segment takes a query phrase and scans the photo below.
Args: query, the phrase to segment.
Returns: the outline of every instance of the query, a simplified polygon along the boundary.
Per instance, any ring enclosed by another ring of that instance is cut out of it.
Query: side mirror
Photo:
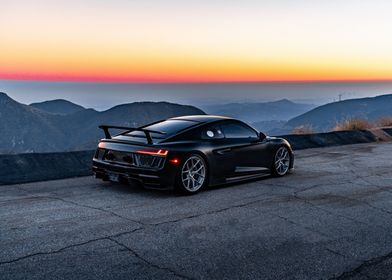
[[[262,141],[267,137],[266,134],[262,133],[264,132],[259,132],[259,137],[260,141]]]

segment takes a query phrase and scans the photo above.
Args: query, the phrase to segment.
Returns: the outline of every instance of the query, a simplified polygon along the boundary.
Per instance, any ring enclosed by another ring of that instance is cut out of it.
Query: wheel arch
[[[210,181],[211,181],[210,178],[212,172],[211,171],[211,165],[206,154],[199,150],[193,150],[189,152],[187,156],[188,157],[193,154],[196,154],[202,157],[205,162],[206,166],[206,170],[207,174],[206,178],[207,180],[207,187]]]
[[[271,162],[271,172],[274,176],[274,171],[273,173],[275,161],[275,156],[278,151],[281,147],[285,147],[288,150],[289,154],[289,172],[292,168],[293,170],[294,162],[294,155],[291,148],[290,144],[285,139],[281,139],[285,141],[281,141],[280,143],[276,143],[276,144],[273,151],[274,151],[273,154],[274,156],[272,161]]]

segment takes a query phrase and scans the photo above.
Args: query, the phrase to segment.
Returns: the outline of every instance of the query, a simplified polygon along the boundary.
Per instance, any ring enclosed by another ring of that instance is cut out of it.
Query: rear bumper
[[[150,169],[138,168],[115,164],[96,159],[93,159],[93,166],[92,168],[96,178],[99,178],[105,180],[109,180],[109,174],[116,174],[119,176],[120,182],[128,182],[137,181],[149,188],[166,189],[171,189],[174,187],[177,170],[176,166],[165,166],[161,169]]]

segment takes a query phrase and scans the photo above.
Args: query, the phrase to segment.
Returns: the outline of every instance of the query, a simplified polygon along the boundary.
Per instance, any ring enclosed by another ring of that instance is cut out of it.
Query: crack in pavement
[[[155,223],[150,223],[147,225],[154,226],[163,225],[165,224],[176,223],[184,220],[196,218],[201,217],[206,215],[210,215],[219,213],[223,212],[237,208],[241,208],[244,207],[261,202],[267,201],[270,199],[258,199],[260,200],[255,200],[245,203],[237,204],[222,208],[205,212],[203,213],[196,214],[183,217],[173,220]]]
[[[387,193],[392,193],[392,185],[388,187],[389,186],[382,186],[378,184],[372,182],[366,179],[369,177],[375,176],[376,177],[380,177],[383,175],[375,174],[371,176],[368,176],[360,178],[365,184],[362,185],[365,186],[373,186],[378,189],[382,191],[389,192]]]
[[[298,196],[293,196],[297,199],[312,206],[313,207],[330,214],[334,216],[343,218],[354,222],[362,224],[368,226],[372,226],[369,224],[368,223],[358,220],[357,220],[351,217],[336,213],[332,211],[330,211],[324,208],[309,201],[305,198]],[[378,225],[371,225],[374,226],[376,226],[384,229],[384,228]]]
[[[31,196],[23,198],[13,199],[12,200],[0,201],[0,203],[14,201],[20,200],[39,199],[49,199],[56,200],[75,205],[81,207],[96,210],[101,211],[125,220],[133,222],[138,224],[145,225],[147,225],[138,220],[131,219],[127,217],[122,216],[113,211],[106,209],[83,204],[70,200],[49,195],[50,196],[44,195],[42,196]]]
[[[321,183],[309,186],[302,189],[297,190],[293,192],[293,194],[294,196],[299,194],[299,193],[314,189],[321,187],[328,186],[332,186],[330,185],[337,186],[344,185],[350,182],[333,183],[332,182],[324,183],[326,182],[322,183]]]
[[[194,215],[179,218],[179,219],[162,222],[156,223],[143,223],[137,222],[144,226],[133,230],[119,233],[90,240],[75,244],[72,244],[53,251],[45,252],[39,252],[23,256],[12,260],[0,262],[0,265],[8,264],[22,260],[32,257],[40,255],[46,255],[51,254],[58,253],[69,248],[75,247],[87,244],[93,242],[101,240],[109,239],[117,237],[124,235],[133,233],[140,230],[147,229],[152,226],[152,227],[166,224],[175,223],[189,219],[197,218],[202,216],[215,214],[237,208],[241,208],[250,205],[268,200],[269,199],[258,199],[245,203],[234,205],[227,207]],[[97,210],[101,211],[108,212],[113,215],[115,215],[125,219],[130,220],[124,217],[120,216],[115,213],[111,211],[106,211],[102,209],[78,204],[71,201],[66,200],[54,197],[44,196],[39,196],[39,198],[46,198],[58,200],[62,201],[83,207],[91,208]]]
[[[366,205],[373,209],[389,214],[392,214],[392,211],[379,207],[377,207],[366,201],[349,197],[344,195],[332,195],[336,198],[339,198],[344,200],[353,201]],[[304,199],[302,200],[310,201],[306,198],[298,195],[299,193],[304,192],[308,190],[317,188],[318,187],[322,187],[326,185],[321,183],[322,184],[319,184],[313,185],[303,189],[298,190],[293,192],[293,196],[299,199]],[[386,190],[385,187],[377,186],[370,182],[365,180],[365,178],[370,176],[356,176],[354,180],[359,179],[365,182],[367,184],[359,184],[366,187],[367,186],[374,186],[380,190],[389,192],[389,190]],[[337,186],[346,184],[347,183],[344,182],[340,183],[334,184],[334,186]],[[332,193],[327,193],[330,194]]]
[[[0,204],[5,203],[11,202],[15,202],[27,200],[32,200],[37,199],[48,198],[45,196],[37,196],[33,195],[35,196],[28,196],[20,198],[17,198],[5,200],[2,200],[1,199]],[[0,207],[2,207],[1,205]]]
[[[334,254],[342,257],[351,259],[352,258],[357,260],[357,259],[350,256],[345,255],[337,251],[331,249],[326,246],[324,246],[325,249],[330,252]]]
[[[52,196],[37,196],[35,197],[31,197],[29,198],[49,199],[58,200],[63,202],[90,209],[101,211],[123,219],[139,224],[145,227],[151,226],[155,226],[179,222],[184,220],[196,218],[201,217],[206,215],[210,215],[227,211],[232,209],[244,207],[248,205],[254,204],[260,202],[268,201],[270,199],[266,198],[262,199],[254,200],[244,203],[231,205],[226,207],[197,214],[181,217],[177,219],[162,222],[154,223],[145,223],[141,221],[128,218],[120,215],[113,211],[97,207],[86,205],[65,199]],[[256,197],[265,196],[265,194],[260,194],[260,195],[253,196]]]
[[[138,220],[131,219],[118,214],[116,212],[106,209],[83,204],[73,201],[57,197],[53,196],[46,196],[44,197],[49,198],[71,204],[81,207],[101,211],[125,220],[130,221],[144,226],[147,225]]]
[[[324,237],[330,238],[332,237],[328,235],[321,232],[308,227],[303,225],[299,223],[297,223],[289,219],[289,218],[278,215],[277,214],[269,213],[271,215],[279,218],[289,223],[302,228],[304,229],[320,235]]]
[[[107,238],[118,245],[122,247],[133,254],[134,256],[150,266],[158,269],[166,271],[176,276],[181,278],[186,279],[192,280],[193,278],[184,275],[179,273],[174,270],[170,268],[161,266],[151,262],[144,257],[142,256],[133,249],[117,240],[113,238]]]
[[[65,250],[76,247],[85,245],[91,243],[103,240],[110,240],[110,238],[118,237],[126,234],[130,234],[140,230],[145,229],[142,227],[131,230],[119,233],[113,235],[105,236],[89,240],[74,244],[71,244],[61,248],[55,250],[44,252],[39,252],[30,254],[13,259],[8,261],[4,261],[0,262],[0,265],[10,264],[16,262],[33,257],[43,255],[49,255],[59,253]]]
[[[210,215],[219,213],[233,209],[243,207],[261,202],[269,201],[271,199],[266,198],[249,201],[245,203],[236,204],[225,207],[201,213],[186,216],[182,217],[172,220],[154,223],[145,223],[141,221],[128,218],[120,215],[113,211],[112,211],[98,207],[91,206],[79,203],[69,200],[53,196],[32,196],[28,198],[39,199],[51,199],[60,201],[82,207],[95,210],[104,212],[122,219],[136,223],[141,225],[145,227],[151,226],[155,226],[167,224],[180,222],[184,220],[196,218],[201,217],[206,215]],[[246,199],[249,199],[261,197],[265,197],[266,194],[260,194],[250,197],[246,197]]]
[[[388,254],[370,259],[363,262],[360,265],[353,269],[349,271],[344,272],[338,276],[330,278],[330,280],[341,280],[348,279],[355,276],[359,274],[366,277],[372,279],[369,276],[361,272],[363,269],[377,265],[388,259],[392,258],[392,252],[388,253]],[[387,279],[389,278],[384,278]]]
[[[337,198],[343,200],[355,202],[366,205],[370,208],[380,211],[384,213],[392,215],[392,211],[387,210],[383,208],[377,207],[373,205],[366,201],[357,199],[342,195],[331,195],[331,193],[327,193],[326,195],[330,195],[332,197]],[[302,197],[298,196],[296,196],[300,198]]]
[[[303,228],[304,229],[320,235],[329,238],[333,238],[333,236],[330,236],[321,232],[308,227],[301,224],[293,221],[288,218],[278,215],[272,214],[274,213],[268,213],[271,215],[275,216],[284,220],[292,224]],[[339,252],[335,251],[324,245],[325,246],[322,246],[324,249],[336,255],[338,255],[348,259],[350,259],[361,260],[353,257],[345,255]]]
[[[7,261],[0,262],[0,265],[8,264],[16,262],[22,260],[41,255],[48,255],[58,253],[70,248],[84,245],[89,243],[98,241],[103,240],[112,240],[112,238],[118,237],[124,235],[133,233],[140,230],[148,229],[148,227],[180,222],[184,220],[191,219],[207,215],[224,212],[234,208],[239,208],[267,200],[265,199],[258,200],[245,203],[231,206],[211,211],[179,218],[179,219],[157,223],[142,224],[143,226],[130,231],[123,232],[112,235],[102,237],[93,239],[79,243],[66,246],[56,250],[45,252],[39,252],[23,256]],[[66,202],[71,203],[83,207],[82,205],[58,198],[45,196],[39,196],[39,198],[44,198],[55,199]],[[102,209],[93,207],[92,209],[103,211]],[[109,213],[118,216],[116,213],[109,211]],[[119,216],[122,218],[129,220],[129,219]],[[192,278],[186,277],[190,280]],[[86,207],[91,208],[88,206],[83,206]],[[130,248],[127,249],[131,250]]]

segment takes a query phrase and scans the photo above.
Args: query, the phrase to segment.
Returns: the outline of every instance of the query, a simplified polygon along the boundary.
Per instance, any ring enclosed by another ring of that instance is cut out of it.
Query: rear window
[[[185,120],[169,120],[171,119],[156,123],[142,128],[163,132],[164,134],[155,133],[151,132],[150,134],[153,139],[164,139],[182,130],[192,126],[196,124],[196,122]],[[139,138],[144,138],[145,140],[145,133],[142,131],[133,131],[126,134],[124,135]]]

